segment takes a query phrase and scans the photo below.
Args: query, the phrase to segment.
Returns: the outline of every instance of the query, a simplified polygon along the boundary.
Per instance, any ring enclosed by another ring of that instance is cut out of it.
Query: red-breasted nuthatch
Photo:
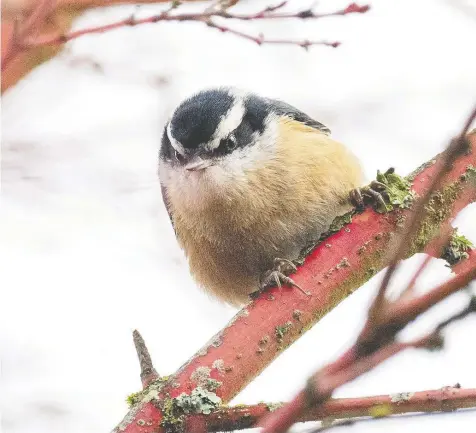
[[[200,286],[220,299],[236,306],[246,302],[249,294],[274,283],[295,285],[288,275],[296,269],[291,261],[297,259],[302,249],[326,231],[335,217],[351,209],[352,203],[349,194],[357,191],[363,180],[361,167],[355,156],[345,146],[329,137],[331,131],[324,125],[287,103],[232,88],[218,88],[202,91],[185,100],[176,108],[164,129],[160,151],[159,172],[163,198],[179,243],[187,256],[191,272]]]

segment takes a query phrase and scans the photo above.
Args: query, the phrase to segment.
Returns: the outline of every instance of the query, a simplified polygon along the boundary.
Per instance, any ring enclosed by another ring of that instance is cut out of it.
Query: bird
[[[162,197],[178,242],[185,254],[191,274],[198,285],[214,298],[230,305],[239,307],[248,302],[253,295],[273,286],[289,285],[304,291],[288,276],[296,271],[295,262],[304,247],[327,231],[334,218],[347,212],[354,206],[362,206],[363,170],[359,160],[350,149],[332,138],[330,128],[284,101],[230,86],[203,89],[182,100],[170,115],[163,128],[159,156],[158,168]],[[379,192],[370,191],[370,196],[377,195],[380,201]]]

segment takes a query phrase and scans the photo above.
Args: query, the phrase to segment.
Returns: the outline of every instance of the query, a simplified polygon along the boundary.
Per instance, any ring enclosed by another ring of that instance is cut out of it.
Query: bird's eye
[[[176,150],[174,148],[174,156],[177,161],[182,162],[184,161],[184,156]]]
[[[226,152],[229,152],[235,149],[237,145],[236,137],[233,135],[231,135],[225,139],[221,139],[219,147],[222,151]]]

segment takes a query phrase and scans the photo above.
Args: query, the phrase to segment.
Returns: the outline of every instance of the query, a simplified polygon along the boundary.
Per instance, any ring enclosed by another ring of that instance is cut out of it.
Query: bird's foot
[[[287,285],[296,288],[309,297],[310,293],[305,291],[287,275],[297,272],[296,266],[289,260],[280,258],[275,258],[273,268],[264,272],[260,278],[259,289],[250,295],[253,300],[263,292],[272,287],[278,286],[281,289],[283,285]]]
[[[350,193],[350,200],[352,205],[356,207],[359,212],[363,211],[367,205],[371,205],[375,210],[383,212],[388,210],[387,204],[389,201],[389,197],[387,191],[387,187],[384,183],[374,180],[369,185],[359,188],[353,189]],[[394,172],[394,168],[389,168],[384,174],[390,174]]]

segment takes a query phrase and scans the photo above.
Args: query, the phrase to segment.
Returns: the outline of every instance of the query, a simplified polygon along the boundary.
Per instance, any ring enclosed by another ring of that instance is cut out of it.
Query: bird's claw
[[[358,211],[363,211],[368,204],[372,205],[375,209],[381,208],[379,209],[387,210],[387,202],[390,200],[387,192],[387,187],[384,183],[374,180],[368,185],[360,188],[356,188],[351,191],[349,196],[352,205],[356,207]],[[394,168],[390,168],[384,174],[390,174],[394,172]]]
[[[259,286],[259,290],[251,294],[251,298],[256,298],[260,294],[270,288],[276,286],[280,288],[284,285],[293,287],[310,297],[310,293],[305,291],[288,276],[285,274],[290,274],[297,271],[296,267],[290,260],[278,258],[275,258],[273,268],[264,272],[261,276]]]
[[[273,262],[273,270],[275,270],[286,275],[297,272],[297,268],[293,262],[287,259],[277,258],[275,258]]]

